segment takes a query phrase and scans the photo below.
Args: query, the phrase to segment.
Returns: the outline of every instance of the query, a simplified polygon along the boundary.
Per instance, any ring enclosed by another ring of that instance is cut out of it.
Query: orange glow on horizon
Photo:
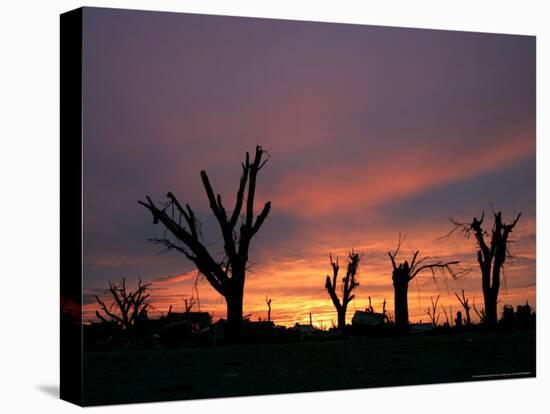
[[[334,245],[321,243],[304,250],[301,257],[283,257],[265,261],[252,267],[247,276],[244,301],[244,315],[250,315],[251,320],[265,319],[267,315],[266,295],[272,299],[272,320],[277,324],[291,326],[297,323],[309,323],[309,312],[315,326],[329,328],[336,323],[336,312],[324,287],[324,278],[330,270],[328,258],[329,253],[339,256],[342,265],[346,256],[345,240],[350,234],[333,234]],[[463,267],[471,267],[472,271],[458,280],[438,275],[436,284],[429,273],[420,275],[409,284],[409,316],[411,322],[428,321],[426,310],[430,304],[430,297],[440,295],[440,304],[455,317],[458,310],[464,312],[454,294],[464,289],[471,305],[475,304],[479,309],[483,307],[480,276],[475,257],[475,241],[456,236],[444,242],[432,237],[418,238],[409,237],[404,241],[400,254],[403,260],[413,254],[413,246],[423,254],[443,258],[459,258]],[[386,251],[395,249],[396,236],[379,234],[375,235],[352,247],[362,255],[359,273],[359,286],[355,292],[356,298],[348,307],[347,322],[351,323],[354,311],[366,309],[370,295],[375,311],[381,312],[383,299],[387,299],[386,311],[393,316],[393,289],[391,281],[391,267]],[[534,268],[534,246],[525,243],[513,247],[517,260],[506,264],[506,275],[500,291],[500,309],[504,304],[519,305],[528,301],[534,308],[536,304]],[[183,298],[190,298],[197,271],[149,280],[153,282],[150,317],[158,317],[172,305],[175,312],[183,312]],[[226,316],[225,301],[202,277],[198,285],[201,310],[211,313],[215,320]],[[515,235],[519,240],[535,231],[534,220],[526,220]],[[84,304],[84,321],[95,320],[96,303]],[[433,229],[424,233],[443,234],[446,229],[444,225],[439,231]],[[471,314],[473,322],[479,320],[472,308]],[[441,307],[440,324],[445,320]]]

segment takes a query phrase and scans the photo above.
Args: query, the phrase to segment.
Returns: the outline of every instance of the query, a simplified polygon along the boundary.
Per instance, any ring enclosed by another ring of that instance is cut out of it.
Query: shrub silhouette
[[[150,295],[148,292],[151,283],[144,284],[139,279],[136,291],[127,290],[125,278],[122,278],[121,284],[115,284],[109,280],[109,289],[105,292],[110,294],[112,301],[110,304],[106,304],[99,296],[95,295],[96,300],[100,307],[95,313],[98,319],[106,323],[111,323],[125,333],[131,336],[133,333],[133,329],[137,321],[147,318],[147,310],[149,305],[146,301]]]

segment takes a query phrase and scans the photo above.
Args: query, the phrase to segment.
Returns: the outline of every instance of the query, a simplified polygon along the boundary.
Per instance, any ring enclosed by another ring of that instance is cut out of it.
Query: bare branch
[[[435,269],[443,269],[447,271],[454,278],[456,278],[456,272],[452,269],[452,265],[456,265],[460,263],[459,261],[447,261],[449,262],[441,261],[437,262],[423,265],[414,270],[414,272],[409,276],[410,280],[417,276],[420,273],[425,270],[429,269],[433,271]]]
[[[107,291],[111,295],[113,302],[108,306],[99,296],[95,295],[96,300],[100,307],[96,312],[96,316],[103,322],[114,322],[121,328],[126,331],[131,329],[134,325],[137,319],[145,315],[146,310],[149,305],[145,302],[149,296],[147,292],[151,285],[150,283],[143,284],[140,278],[138,282],[138,288],[134,291],[128,291],[126,287],[126,279],[122,278],[121,284],[117,285],[109,280],[109,288]],[[101,312],[105,313],[102,316]]]
[[[429,316],[433,326],[437,326],[439,320],[440,314],[435,312],[437,312],[437,306],[440,298],[439,294],[434,301],[433,297],[430,297],[431,304],[431,308],[427,308],[426,311],[427,315]]]

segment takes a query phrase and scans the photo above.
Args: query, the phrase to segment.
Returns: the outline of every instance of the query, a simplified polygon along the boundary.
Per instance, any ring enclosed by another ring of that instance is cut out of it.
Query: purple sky
[[[530,287],[529,298],[535,297],[535,37],[275,20],[86,8],[84,14],[84,201],[85,293],[102,292],[108,279],[151,280],[192,271],[192,265],[177,253],[158,254],[159,248],[148,243],[147,239],[163,233],[137,201],[147,194],[160,201],[168,190],[193,206],[203,221],[204,239],[220,250],[218,229],[206,203],[198,171],[207,169],[216,190],[232,204],[244,152],[261,143],[271,157],[259,180],[259,201],[270,199],[274,208],[252,249],[252,258],[258,267],[258,277],[272,296],[297,298],[274,270],[282,263],[301,263],[288,278],[296,279],[301,271],[327,265],[327,253],[363,245],[366,263],[372,264],[373,290],[383,289],[383,277],[390,278],[387,289],[391,291],[391,276],[384,274],[385,252],[393,247],[399,231],[409,234],[410,250],[417,246],[466,259],[475,257],[473,241],[455,240],[442,248],[435,238],[449,230],[448,216],[469,220],[492,203],[508,217],[520,211],[524,213],[516,234],[518,263],[511,265],[510,289]],[[326,301],[321,272],[319,286],[308,279],[297,292]],[[265,297],[259,283],[251,286],[251,296]],[[477,289],[480,281],[473,274],[465,286]],[[183,284],[181,294],[189,294],[189,283]],[[169,300],[179,300],[173,288]]]

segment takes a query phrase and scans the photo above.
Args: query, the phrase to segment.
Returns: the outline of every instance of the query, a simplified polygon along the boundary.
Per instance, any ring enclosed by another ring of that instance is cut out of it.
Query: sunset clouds
[[[209,210],[198,172],[207,169],[215,191],[221,194],[226,206],[233,206],[244,153],[260,143],[270,154],[269,162],[259,175],[257,209],[270,199],[273,210],[251,247],[251,269],[245,286],[245,314],[265,318],[265,296],[272,297],[272,318],[280,323],[304,322],[311,311],[315,322],[329,326],[336,317],[322,283],[329,268],[328,253],[343,257],[351,247],[363,254],[359,276],[360,285],[348,313],[364,308],[370,295],[377,310],[385,297],[392,312],[391,268],[386,252],[395,248],[399,232],[407,235],[402,254],[412,254],[417,248],[426,255],[458,259],[475,270],[459,281],[442,278],[435,285],[427,276],[412,284],[409,299],[411,320],[424,319],[430,296],[440,294],[443,305],[459,309],[454,293],[462,288],[481,306],[480,276],[475,266],[475,242],[456,235],[443,243],[439,238],[450,230],[449,215],[467,222],[494,204],[508,218],[521,211],[512,249],[518,259],[508,262],[501,303],[535,302],[535,42],[531,37],[158,13],[153,15],[89,9],[84,24],[84,287],[89,294],[102,291],[110,278],[153,281],[153,305],[157,313],[183,305],[183,298],[190,296],[196,273],[191,264],[177,252],[163,252],[146,240],[163,233],[137,201],[148,194],[160,202],[168,190],[193,207],[202,222],[204,240],[216,255],[223,250],[216,221]],[[201,308],[223,318],[225,303],[204,280],[199,280]],[[95,304],[84,303],[85,317],[92,317]]]

